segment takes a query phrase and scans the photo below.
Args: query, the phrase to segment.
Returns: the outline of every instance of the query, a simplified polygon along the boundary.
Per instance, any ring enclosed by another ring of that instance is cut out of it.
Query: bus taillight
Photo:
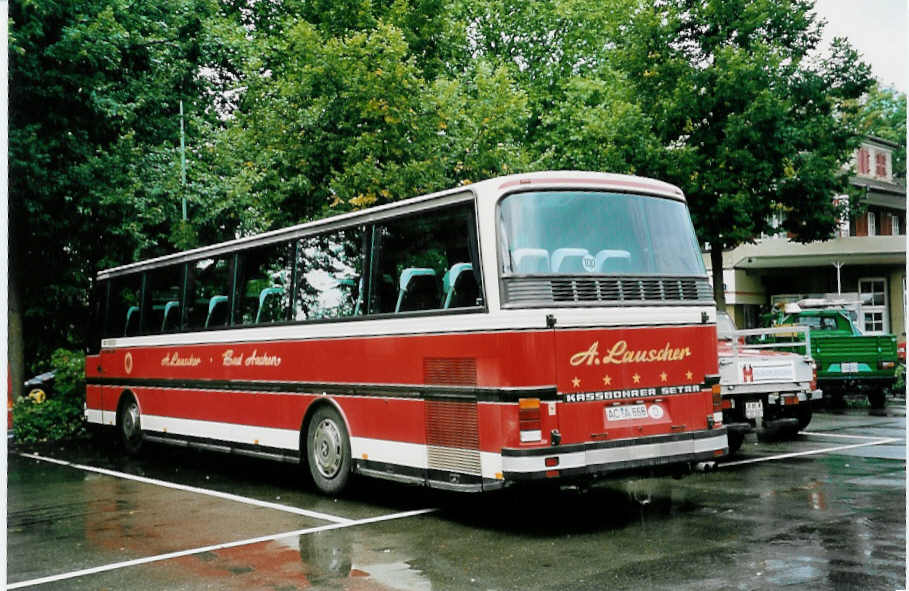
[[[533,442],[540,441],[542,437],[540,407],[540,400],[537,398],[519,398],[519,416],[520,442]]]
[[[712,399],[713,407],[714,411],[722,411],[722,394],[721,396],[722,389],[721,384],[717,383],[712,386]]]

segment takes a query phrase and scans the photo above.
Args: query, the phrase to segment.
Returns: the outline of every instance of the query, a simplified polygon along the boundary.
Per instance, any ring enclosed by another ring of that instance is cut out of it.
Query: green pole
[[[184,121],[183,101],[181,99],[180,104],[180,140],[181,162],[181,176],[182,210],[182,218],[184,222],[187,220],[186,183],[186,169],[185,146]]]

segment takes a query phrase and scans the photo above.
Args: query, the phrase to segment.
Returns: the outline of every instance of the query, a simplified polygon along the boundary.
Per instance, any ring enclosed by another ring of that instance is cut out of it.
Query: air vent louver
[[[587,276],[567,277],[563,276],[555,277],[522,276],[504,278],[504,302],[510,306],[582,305],[588,303],[616,303],[633,304],[648,303],[709,302],[713,301],[712,289],[706,279],[701,277],[615,277],[591,278]]]

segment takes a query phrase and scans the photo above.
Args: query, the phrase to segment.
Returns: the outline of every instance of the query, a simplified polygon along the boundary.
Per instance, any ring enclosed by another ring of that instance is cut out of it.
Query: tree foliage
[[[78,437],[85,432],[84,415],[85,387],[84,356],[81,352],[59,349],[51,355],[50,364],[55,373],[53,394],[46,400],[23,397],[16,400],[13,409],[13,421],[16,443],[21,444],[29,444]]]
[[[254,196],[266,226],[285,224],[445,188],[460,181],[494,175],[518,168],[526,157],[512,139],[522,124],[525,99],[504,70],[479,60],[458,79],[429,76],[438,69],[421,52],[419,60],[414,53],[415,42],[404,28],[381,18],[367,19],[366,29],[340,26],[340,19],[327,24],[288,18],[280,35],[255,39],[259,49],[246,65],[246,87],[219,149],[238,171],[232,180],[233,190]]]
[[[773,214],[780,214],[784,228],[800,241],[824,240],[832,234],[838,213],[830,196],[851,192],[847,175],[837,173],[849,159],[859,137],[854,122],[855,102],[870,84],[870,71],[843,39],[836,40],[828,57],[812,59],[820,39],[821,24],[816,18],[811,0],[669,0],[651,5],[642,5],[620,36],[617,56],[666,151],[661,176],[680,185],[686,192],[699,238],[710,243],[717,303],[724,308],[721,251],[754,239],[767,230]]]
[[[13,337],[13,348],[25,341],[29,360],[46,359],[54,346],[80,346],[87,318],[87,296],[96,269],[173,250],[172,236],[180,215],[180,192],[177,147],[179,143],[179,101],[184,101],[188,113],[187,134],[196,139],[216,121],[212,97],[219,88],[216,73],[223,70],[230,44],[215,41],[211,36],[232,29],[215,0],[182,0],[166,5],[112,0],[86,2],[18,2],[11,4],[9,162],[10,166],[11,290],[21,297],[24,316],[23,335]],[[203,75],[203,65],[212,75]]]
[[[11,4],[10,99],[11,290],[20,296],[28,358],[37,361],[57,347],[82,345],[91,277],[98,269],[512,172],[576,168],[649,175],[673,181],[685,188],[700,237],[719,249],[752,239],[766,229],[772,213],[782,213],[787,228],[804,241],[828,235],[836,215],[829,196],[845,191],[846,178],[838,174],[860,130],[891,138],[898,126],[900,103],[882,92],[864,105],[882,124],[858,117],[858,98],[868,85],[868,70],[844,42],[837,42],[830,57],[812,61],[820,29],[809,0],[666,0],[655,4],[633,0],[276,0],[178,0],[167,5],[110,0],[79,2],[19,2]],[[186,113],[187,185],[180,185],[178,109],[182,99]],[[189,220],[181,221],[181,198],[188,202]]]

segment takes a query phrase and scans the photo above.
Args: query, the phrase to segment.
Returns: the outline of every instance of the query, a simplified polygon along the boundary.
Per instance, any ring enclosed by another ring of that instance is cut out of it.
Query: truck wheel
[[[837,386],[837,387],[828,388],[823,391],[828,398],[828,408],[835,413],[842,414],[845,408],[845,401],[844,392],[841,387]]]
[[[813,416],[813,412],[810,400],[798,405],[797,415],[798,421],[798,430],[800,431],[806,428]]]
[[[886,402],[886,389],[882,388],[876,388],[868,393],[868,397],[871,409],[884,409]]]
[[[738,431],[731,432],[727,431],[728,447],[730,456],[734,455],[740,448],[743,443],[745,433]]]

